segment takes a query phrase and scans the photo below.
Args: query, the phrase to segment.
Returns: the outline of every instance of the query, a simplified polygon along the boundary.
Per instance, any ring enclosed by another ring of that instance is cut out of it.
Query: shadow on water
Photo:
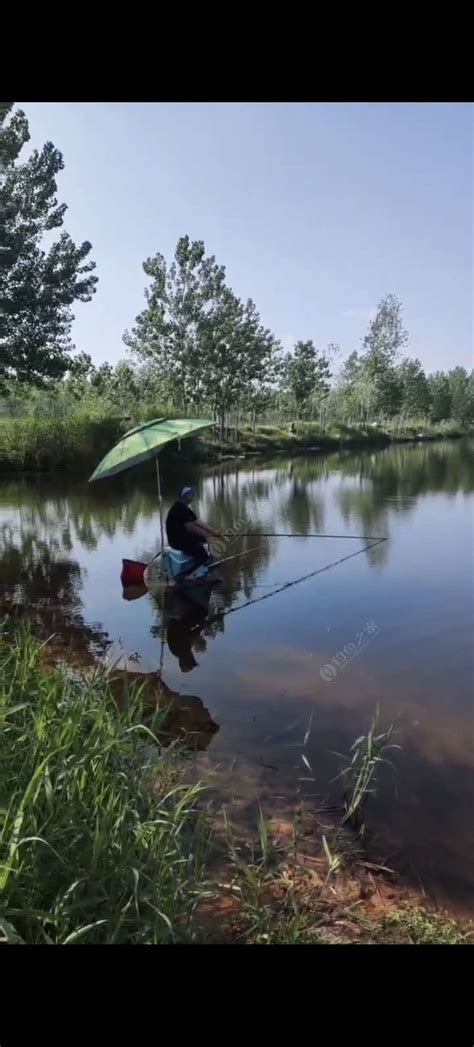
[[[126,699],[131,685],[138,687],[143,708],[143,721],[156,730],[153,721],[157,712],[165,711],[167,717],[157,731],[160,741],[166,745],[177,740],[192,752],[204,752],[219,729],[219,725],[214,722],[208,710],[201,699],[197,696],[174,691],[165,683],[158,673],[143,673],[116,669],[111,676],[111,685],[114,696],[118,703]]]
[[[158,698],[168,704],[170,737],[188,737],[203,764],[220,768],[214,779],[218,796],[253,821],[258,800],[289,814],[302,792],[310,805],[333,796],[338,787],[328,785],[340,769],[334,751],[347,752],[380,701],[385,723],[399,719],[403,749],[397,762],[397,779],[383,778],[378,798],[370,805],[370,834],[378,853],[449,902],[471,907],[474,894],[474,842],[471,813],[474,799],[474,738],[472,708],[472,493],[474,489],[474,446],[469,440],[432,444],[400,445],[381,450],[260,461],[255,459],[201,468],[179,460],[162,470],[166,509],[185,480],[195,485],[200,514],[227,535],[225,555],[241,554],[225,566],[219,608],[193,597],[168,596],[162,604],[142,590],[122,594],[119,579],[122,556],[149,559],[158,549],[159,533],[154,472],[146,467],[103,484],[88,485],[65,477],[9,478],[0,484],[0,610],[19,609],[44,637],[54,633],[59,644],[87,663],[92,656],[135,651],[138,661],[128,660],[126,673],[144,684],[145,715],[152,715]],[[228,618],[221,616],[241,604],[357,549],[357,542],[295,541],[248,537],[254,531],[386,535],[390,540],[328,572]],[[359,657],[340,666],[329,683],[321,672],[369,620],[374,619],[381,632]],[[317,781],[302,786],[301,741],[312,715],[312,732],[305,751]],[[180,691],[190,672],[197,695]]]

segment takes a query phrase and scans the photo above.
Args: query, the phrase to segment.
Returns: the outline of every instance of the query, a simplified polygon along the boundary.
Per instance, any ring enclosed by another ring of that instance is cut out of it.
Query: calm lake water
[[[181,459],[163,477],[166,506],[184,479],[196,484],[199,513],[221,530],[337,534],[341,538],[234,538],[225,554],[245,553],[221,566],[222,586],[209,605],[172,600],[163,609],[150,594],[121,593],[121,557],[147,560],[159,547],[159,524],[153,472],[147,469],[94,485],[70,478],[7,477],[0,485],[0,580],[4,596],[22,601],[45,631],[57,633],[86,660],[91,650],[141,673],[162,669],[163,680],[189,707],[195,724],[198,767],[217,767],[216,789],[237,816],[254,818],[258,800],[276,810],[290,809],[301,794],[316,806],[340,800],[339,757],[367,727],[378,701],[384,726],[398,720],[401,752],[395,753],[396,772],[385,768],[377,797],[368,804],[369,851],[422,884],[435,900],[460,911],[474,912],[473,523],[474,447],[471,441],[454,441],[317,457],[229,462],[215,469],[186,466]],[[302,581],[296,580],[364,548],[367,542],[349,535],[385,536],[388,540]],[[273,591],[293,579],[298,582],[280,593]]]

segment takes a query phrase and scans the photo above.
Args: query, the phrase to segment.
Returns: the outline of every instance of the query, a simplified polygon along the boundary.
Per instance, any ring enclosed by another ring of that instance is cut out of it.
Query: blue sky
[[[206,250],[226,266],[228,282],[240,297],[253,297],[264,321],[288,348],[294,340],[312,338],[318,347],[338,341],[344,358],[359,345],[374,307],[383,295],[393,292],[402,300],[412,355],[419,356],[427,371],[457,365],[472,366],[473,222],[473,110],[469,103],[41,103],[21,102],[30,122],[31,147],[40,147],[48,138],[64,153],[65,167],[58,180],[58,198],[68,204],[65,227],[76,241],[91,240],[100,284],[92,303],[75,305],[74,342],[98,363],[127,357],[122,335],[143,307],[146,279],[140,264],[159,250],[170,260],[179,235],[205,240]]]

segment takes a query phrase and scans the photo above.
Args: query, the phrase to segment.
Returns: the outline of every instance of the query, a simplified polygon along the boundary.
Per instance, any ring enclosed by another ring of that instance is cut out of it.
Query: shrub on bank
[[[82,407],[72,403],[69,413],[59,416],[28,413],[24,415],[0,419],[0,471],[53,471],[64,467],[81,472],[91,471],[124,432],[141,421],[173,414],[160,407],[146,407],[142,412],[135,404],[133,416],[113,413],[99,405],[87,404]],[[197,462],[220,458],[224,454],[288,452],[309,449],[331,450],[351,446],[382,446],[386,443],[423,438],[427,439],[462,436],[464,432],[451,423],[442,423],[428,430],[412,428],[386,430],[380,427],[333,424],[322,431],[317,422],[297,421],[291,431],[289,425],[261,425],[255,427],[242,425],[237,432],[231,429],[227,438],[222,440],[213,428],[187,439],[180,453],[190,460]],[[163,457],[172,459],[176,453],[176,444],[162,451]]]
[[[63,417],[37,417],[30,415],[0,421],[0,470],[30,470],[47,471],[63,467],[86,468],[96,461],[118,440],[129,424],[119,417],[78,409]]]

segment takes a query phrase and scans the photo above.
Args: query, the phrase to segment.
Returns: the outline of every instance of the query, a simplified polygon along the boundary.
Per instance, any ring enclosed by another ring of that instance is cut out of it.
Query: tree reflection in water
[[[93,655],[103,655],[109,642],[107,633],[98,624],[86,623],[82,611],[81,589],[83,572],[78,562],[61,555],[54,540],[46,541],[31,533],[23,534],[21,541],[17,544],[3,532],[2,554],[0,558],[0,570],[1,586],[0,611],[28,620],[39,638],[54,636],[54,648],[70,649],[76,658],[88,662]]]

